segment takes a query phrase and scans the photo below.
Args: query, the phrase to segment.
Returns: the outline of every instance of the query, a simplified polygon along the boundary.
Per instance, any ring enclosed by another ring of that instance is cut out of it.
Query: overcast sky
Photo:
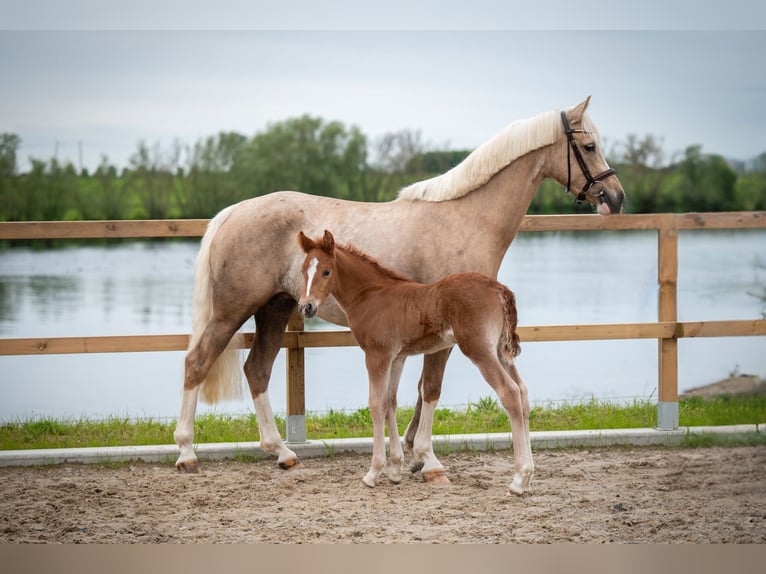
[[[513,12],[513,29],[498,30],[491,17],[514,3],[483,2],[496,10],[461,19],[450,1],[419,3],[394,31],[390,15],[356,20],[350,2],[308,3],[291,18],[288,13],[261,10],[253,21],[237,20],[225,0],[206,21],[202,13],[155,9],[153,21],[135,14],[98,11],[104,2],[74,2],[82,11],[63,9],[67,2],[0,2],[0,132],[14,132],[22,138],[20,159],[57,157],[78,163],[78,145],[82,144],[84,165],[92,170],[103,153],[116,165],[125,166],[140,140],[167,146],[176,138],[186,145],[225,129],[251,136],[271,123],[304,114],[357,126],[370,138],[401,129],[420,130],[425,141],[437,147],[474,148],[512,121],[555,108],[568,108],[592,94],[591,114],[608,142],[620,142],[629,134],[659,136],[669,154],[700,143],[704,151],[744,160],[766,151],[766,10],[734,11],[741,20],[705,9],[693,13],[668,8],[659,30],[638,30],[653,2],[634,14],[617,11],[592,30],[562,30],[586,26],[582,14],[546,21],[527,10]],[[316,11],[318,5],[346,8],[347,23],[332,19],[333,10]],[[572,11],[572,3],[552,0],[535,6],[560,6]],[[441,12],[443,19],[428,19],[427,8]],[[259,30],[230,30],[257,22]],[[206,27],[218,30],[187,30],[183,28]],[[173,7],[176,1],[154,6]]]

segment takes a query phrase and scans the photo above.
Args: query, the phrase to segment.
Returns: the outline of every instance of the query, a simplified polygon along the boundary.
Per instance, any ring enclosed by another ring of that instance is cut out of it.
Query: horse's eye
[[[330,270],[324,270],[322,274],[323,277],[325,278],[329,277],[331,273]]]
[[[586,145],[585,143],[584,149],[588,152],[594,152],[596,149],[596,145],[593,143],[587,143]]]

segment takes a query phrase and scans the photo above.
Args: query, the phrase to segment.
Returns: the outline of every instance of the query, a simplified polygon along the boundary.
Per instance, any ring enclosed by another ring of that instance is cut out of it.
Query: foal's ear
[[[311,249],[315,247],[315,243],[302,232],[304,231],[299,231],[297,238],[299,244],[305,253],[308,253]]]
[[[334,238],[331,232],[325,229],[323,239],[323,250],[330,255],[334,255],[335,243]]]

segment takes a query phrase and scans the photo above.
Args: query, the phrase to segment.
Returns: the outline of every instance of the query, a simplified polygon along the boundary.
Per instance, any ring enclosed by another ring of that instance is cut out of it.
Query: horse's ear
[[[591,96],[589,95],[585,100],[573,108],[568,115],[571,123],[577,122],[581,120],[590,102]]]
[[[304,231],[299,231],[297,238],[299,244],[305,253],[308,253],[311,249],[315,247],[315,243],[302,232]]]
[[[323,250],[330,255],[334,255],[335,243],[334,238],[331,232],[325,229],[323,239]]]

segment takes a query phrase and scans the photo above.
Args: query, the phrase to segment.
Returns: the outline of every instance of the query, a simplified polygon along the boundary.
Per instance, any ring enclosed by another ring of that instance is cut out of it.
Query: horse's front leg
[[[369,408],[373,425],[373,450],[371,464],[369,471],[362,479],[367,486],[374,487],[378,477],[385,466],[386,460],[385,437],[385,421],[388,408],[388,391],[387,387],[390,376],[392,360],[387,353],[365,350],[365,357],[369,380]]]

